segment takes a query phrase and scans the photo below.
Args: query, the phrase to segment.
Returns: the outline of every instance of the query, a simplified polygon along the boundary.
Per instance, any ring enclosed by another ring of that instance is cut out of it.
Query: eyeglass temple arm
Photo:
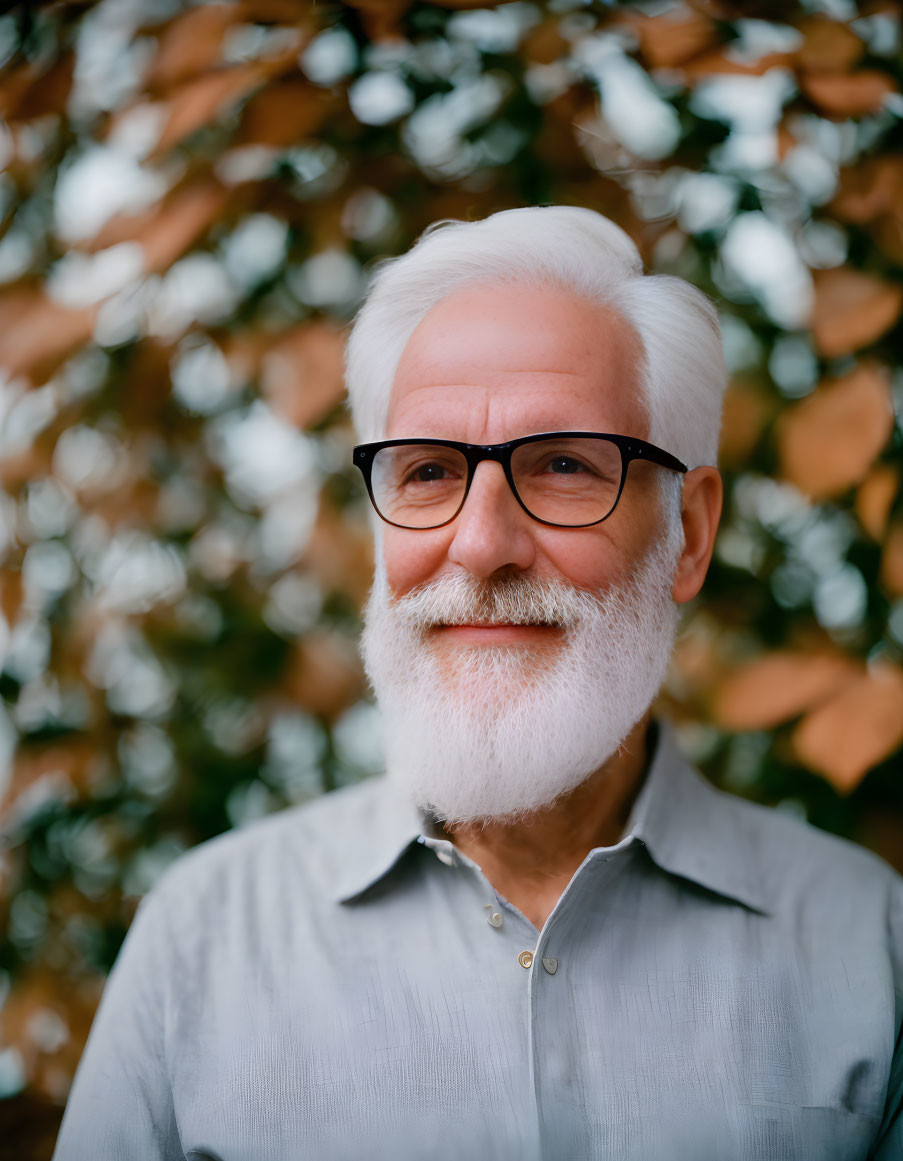
[[[670,453],[646,441],[624,437],[615,440],[619,446],[625,459],[625,469],[633,459],[646,460],[655,464],[681,473],[688,473],[689,467]]]

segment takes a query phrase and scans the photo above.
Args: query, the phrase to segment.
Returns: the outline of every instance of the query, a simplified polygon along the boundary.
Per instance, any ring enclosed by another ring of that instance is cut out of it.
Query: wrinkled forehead
[[[489,441],[537,431],[570,429],[615,431],[646,437],[650,421],[643,391],[643,348],[635,331],[614,308],[590,301],[560,287],[518,284],[465,286],[446,297],[424,316],[404,348],[395,374],[389,406],[387,434],[428,434],[426,429],[453,425],[470,433],[459,438]]]

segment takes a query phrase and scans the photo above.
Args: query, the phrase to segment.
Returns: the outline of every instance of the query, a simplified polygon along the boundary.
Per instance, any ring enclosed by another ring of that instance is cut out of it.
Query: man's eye
[[[440,464],[431,462],[419,465],[408,472],[404,479],[404,483],[427,483],[439,481],[449,478],[448,469]]]
[[[574,458],[566,456],[556,456],[547,463],[547,470],[557,474],[575,474],[580,472],[587,471],[586,466]]]

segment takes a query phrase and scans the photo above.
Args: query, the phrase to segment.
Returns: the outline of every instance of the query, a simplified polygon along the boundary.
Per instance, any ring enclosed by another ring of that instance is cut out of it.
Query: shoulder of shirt
[[[347,873],[348,866],[366,858],[365,848],[385,809],[386,777],[380,776],[329,792],[307,802],[284,809],[203,842],[181,855],[167,868],[146,898],[193,898],[198,904],[207,895],[223,896],[255,879],[283,882],[290,880],[309,892],[333,895],[335,881]]]
[[[818,828],[806,820],[720,789],[706,781],[706,790],[725,825],[723,834],[725,851],[731,846],[733,856],[745,864],[744,869],[769,913],[776,915],[783,913],[798,918],[804,910],[819,912],[822,908],[833,909],[838,916],[845,906],[854,907],[863,899],[897,899],[897,905],[903,908],[903,877],[877,854],[848,839]]]
[[[903,896],[903,878],[878,856],[848,840],[825,832],[800,819],[716,788],[691,765],[677,747],[674,732],[666,729],[636,809],[635,832],[660,868],[768,915],[796,918],[805,913],[812,917],[855,907],[860,899],[887,901],[889,895]]]

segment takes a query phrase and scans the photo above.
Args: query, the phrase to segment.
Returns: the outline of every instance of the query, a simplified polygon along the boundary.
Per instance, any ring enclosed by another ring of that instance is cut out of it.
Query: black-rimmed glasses
[[[526,513],[541,523],[558,527],[585,527],[600,523],[611,515],[621,497],[630,463],[638,458],[684,474],[689,468],[671,454],[641,439],[612,433],[558,432],[529,435],[500,444],[480,445],[430,438],[389,440],[359,445],[353,449],[353,463],[361,469],[373,507],[384,521],[400,528],[426,530],[440,527],[453,521],[465,503],[477,465],[486,459],[500,462],[513,493]]]

